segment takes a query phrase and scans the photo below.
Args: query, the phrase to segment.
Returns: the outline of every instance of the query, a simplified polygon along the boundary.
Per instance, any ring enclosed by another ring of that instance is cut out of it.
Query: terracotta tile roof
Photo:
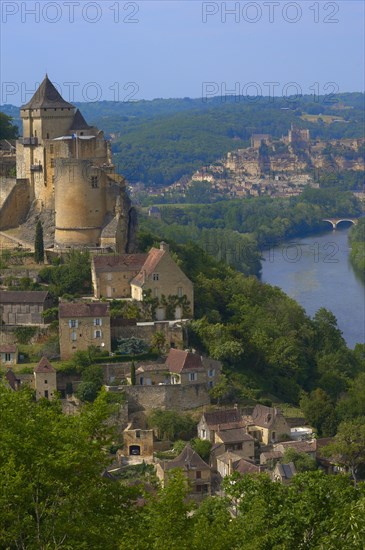
[[[282,458],[283,454],[281,451],[268,451],[260,454],[260,458],[262,457],[267,460],[274,459],[278,459]]]
[[[49,295],[47,291],[6,291],[0,290],[0,304],[11,303],[44,303],[46,299]]]
[[[248,423],[244,420],[240,420],[242,421],[224,423],[216,424],[209,424],[209,428],[210,430],[219,431],[229,430],[233,429],[242,428],[246,428],[247,424]]]
[[[237,443],[247,441],[254,441],[254,438],[245,432],[245,431],[243,428],[231,429],[220,431],[216,435],[225,443]]]
[[[75,303],[69,302],[61,302],[59,306],[59,317],[62,318],[98,317],[109,317],[109,304],[100,302],[87,303],[79,302]]]
[[[119,255],[115,254],[113,255],[102,255],[94,256],[92,260],[95,268],[96,273],[117,271],[139,271],[142,267],[147,258],[148,254],[121,254]]]
[[[263,470],[260,467],[247,460],[243,459],[242,459],[235,463],[234,466],[234,470],[239,473],[243,474],[254,473],[259,473]]]
[[[207,424],[209,427],[227,424],[234,422],[241,422],[241,417],[240,412],[236,409],[228,409],[226,410],[220,410],[208,412],[204,412],[203,415]]]
[[[201,356],[193,353],[182,350],[171,348],[165,362],[165,364],[168,368],[170,372],[176,373],[180,373],[184,370],[199,370],[203,369],[202,364]]]
[[[167,251],[155,248],[151,248],[148,254],[147,258],[143,264],[140,271],[136,276],[130,283],[140,286],[144,285],[145,277],[148,278],[156,269],[160,261]]]
[[[0,353],[16,353],[17,349],[17,346],[14,344],[3,344],[1,345],[0,346]]]
[[[38,365],[34,370],[35,373],[52,373],[56,372],[46,357],[42,357]]]
[[[261,427],[270,428],[275,422],[277,416],[282,415],[281,411],[279,409],[265,406],[263,405],[257,404],[254,409],[252,413],[252,420],[254,424]]]
[[[64,100],[53,84],[46,75],[44,79],[29,102],[20,107],[23,109],[28,109],[51,108],[74,108],[74,106]]]
[[[174,459],[170,461],[163,461],[160,466],[165,470],[169,470],[174,468],[193,469],[203,470],[210,469],[209,465],[203,461],[203,460],[192,448],[188,443],[181,453]]]
[[[274,449],[276,450],[282,448],[284,451],[289,448],[295,449],[297,451],[306,453],[315,452],[317,447],[317,443],[315,439],[311,441],[288,441],[275,444]]]

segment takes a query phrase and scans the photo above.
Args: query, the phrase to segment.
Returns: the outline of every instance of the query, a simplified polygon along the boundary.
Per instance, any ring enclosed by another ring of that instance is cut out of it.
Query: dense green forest
[[[18,134],[18,128],[14,125],[11,117],[7,115],[2,112],[0,112],[0,139],[13,139],[17,138]]]
[[[284,199],[274,199],[266,197],[239,199],[219,202],[207,205],[160,206],[161,220],[145,216],[141,216],[140,223],[142,229],[159,235],[165,239],[171,239],[178,243],[194,242],[218,260],[222,259],[246,275],[258,274],[260,270],[260,250],[272,246],[283,240],[305,235],[311,232],[324,230],[328,227],[322,220],[327,217],[348,216],[359,216],[362,211],[361,205],[351,192],[343,192],[331,189],[311,189],[307,188],[299,197]]]
[[[349,240],[351,248],[350,257],[352,264],[359,275],[365,281],[365,217],[359,219],[358,224],[351,229],[349,236]]]
[[[278,138],[286,134],[292,123],[309,129],[313,138],[331,139],[362,137],[364,124],[364,93],[350,93],[315,97],[305,96],[296,98],[242,97],[224,97],[189,99],[158,99],[151,101],[106,101],[77,104],[90,124],[95,124],[108,135],[113,135],[112,144],[115,162],[119,171],[130,183],[139,182],[154,185],[168,185],[199,168],[216,160],[229,151],[248,146],[252,133],[269,133]],[[0,110],[14,117],[14,122],[20,126],[19,112],[13,105],[3,105]],[[321,117],[316,121],[300,118],[305,115],[334,115],[336,121],[327,125]]]
[[[364,516],[365,510],[364,483],[354,484],[348,475],[329,476],[320,471],[309,471],[297,474],[289,486],[274,482],[265,474],[240,476],[236,474],[224,480],[225,497],[208,497],[198,506],[186,499],[189,489],[182,473],[176,471],[165,488],[160,488],[155,477],[145,465],[146,476],[136,483],[104,473],[110,461],[106,448],[112,443],[114,434],[106,420],[115,408],[103,391],[93,404],[85,404],[78,415],[63,415],[60,402],[43,400],[36,402],[28,388],[13,392],[0,384],[0,412],[2,421],[0,425],[0,547],[9,550],[23,549],[34,550],[58,549],[161,550],[286,550],[304,548],[308,550],[363,550],[365,542]],[[356,449],[342,440],[340,431],[335,446],[345,448],[350,458],[357,452],[363,458],[365,446],[365,423],[347,424],[352,436],[356,433]]]

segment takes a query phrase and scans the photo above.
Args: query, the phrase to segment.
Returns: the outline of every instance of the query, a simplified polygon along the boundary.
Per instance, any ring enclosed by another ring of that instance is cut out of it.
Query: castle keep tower
[[[110,144],[105,140],[103,132],[94,127],[89,126],[78,109],[64,100],[47,75],[30,101],[21,107],[21,117],[23,121],[23,138],[17,141],[17,179],[28,180],[33,212],[51,211],[55,222],[54,246],[61,249],[73,247],[109,248],[120,253],[133,251],[134,245],[135,214],[128,197],[124,178],[117,174],[112,163]]]

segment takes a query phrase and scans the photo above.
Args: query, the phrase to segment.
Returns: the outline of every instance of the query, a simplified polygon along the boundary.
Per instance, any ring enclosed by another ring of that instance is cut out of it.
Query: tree
[[[338,421],[334,405],[329,396],[321,389],[317,389],[308,394],[303,394],[300,401],[300,406],[304,414],[306,419],[317,431],[319,436],[323,436],[325,437],[335,435]]]
[[[150,415],[148,419],[148,425],[152,428],[157,428],[160,438],[173,440],[182,439],[186,441],[191,439],[196,432],[196,422],[187,414],[182,414],[172,410],[165,410],[155,409]]]
[[[300,452],[292,448],[288,448],[285,452],[283,458],[281,462],[285,464],[292,462],[294,463],[297,472],[302,472],[307,471],[316,470],[317,468],[316,460],[304,452]]]
[[[131,366],[131,385],[136,385],[136,370],[135,363],[136,362],[132,361]]]
[[[134,356],[148,352],[148,346],[144,340],[136,337],[132,337],[130,338],[122,338],[118,340],[118,344],[117,351],[120,353]]]
[[[34,250],[35,248],[34,256],[35,262],[39,264],[44,262],[44,249],[43,232],[43,228],[42,224],[40,220],[38,220],[36,227]]]
[[[346,468],[350,472],[356,487],[358,479],[358,472],[359,466],[365,464],[365,417],[360,417],[350,421],[345,421],[340,424],[334,442],[328,445],[325,449],[326,455],[331,457],[338,464]]]
[[[12,122],[12,117],[9,116],[2,112],[0,112],[0,138],[1,140],[8,139],[6,140],[12,139],[16,139],[18,135],[18,127],[13,125]]]
[[[107,404],[106,396],[100,396],[93,405],[86,405],[77,416],[69,416],[62,413],[61,405],[57,400],[51,403],[44,400],[35,403],[32,393],[28,389],[12,392],[0,384],[0,414],[2,421],[0,425],[0,548],[26,548],[30,550],[45,550],[49,548],[105,548],[117,550],[124,530],[133,524],[133,506],[130,500],[131,492],[125,487],[101,476],[109,461],[104,449],[110,443],[112,434],[105,422],[112,411],[112,406]]]
[[[91,402],[95,400],[103,384],[104,378],[103,371],[102,367],[95,365],[90,365],[82,371],[81,381],[79,385],[76,393],[77,397],[83,401]]]
[[[156,348],[160,354],[164,349],[166,345],[166,338],[163,332],[162,331],[158,331],[153,334],[151,341],[151,344],[152,348]]]

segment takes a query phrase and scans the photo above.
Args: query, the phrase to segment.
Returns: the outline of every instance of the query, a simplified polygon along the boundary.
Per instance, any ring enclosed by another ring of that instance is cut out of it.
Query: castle
[[[31,216],[37,219],[47,215],[52,221],[52,241],[50,245],[59,250],[77,247],[83,247],[112,250],[119,253],[132,252],[134,248],[136,214],[128,197],[124,178],[116,173],[112,160],[110,145],[105,139],[102,131],[88,125],[80,111],[70,103],[66,102],[46,75],[31,100],[20,108],[23,125],[23,137],[16,142],[16,184],[10,187],[8,201],[12,207],[12,226],[8,221],[7,211],[1,212],[0,227],[17,226]]]

